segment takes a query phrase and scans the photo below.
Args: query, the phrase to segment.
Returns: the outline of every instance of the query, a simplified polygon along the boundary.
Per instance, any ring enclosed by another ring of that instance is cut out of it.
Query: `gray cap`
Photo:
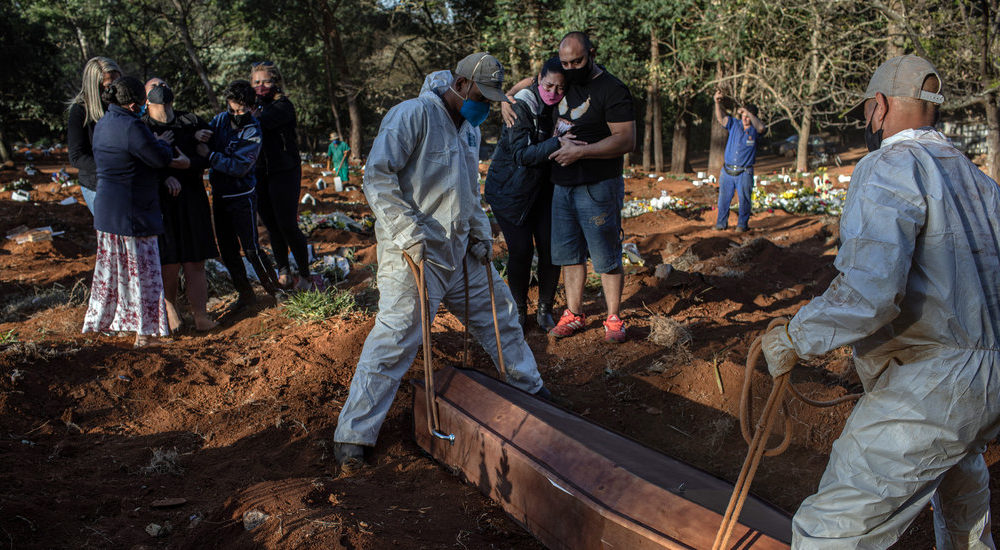
[[[919,99],[940,105],[944,100],[944,96],[940,93],[943,86],[943,82],[935,67],[927,60],[915,55],[909,54],[892,58],[880,65],[872,76],[863,98],[859,104],[849,112],[849,115],[863,118],[863,107],[866,100],[876,97],[877,92],[889,97],[906,97]],[[922,90],[926,78],[932,75],[938,79],[939,85],[937,93]]]
[[[470,55],[459,61],[454,72],[457,76],[461,76],[475,82],[484,96],[491,101],[510,102],[503,92],[504,71],[501,64],[494,56],[484,52],[479,52]]]

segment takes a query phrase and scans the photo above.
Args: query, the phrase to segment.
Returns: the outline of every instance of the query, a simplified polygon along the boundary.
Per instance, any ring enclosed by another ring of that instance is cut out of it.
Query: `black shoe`
[[[553,398],[552,394],[546,387],[542,386],[538,391],[533,394],[534,396],[546,401],[552,402]]]
[[[233,312],[240,311],[248,307],[255,305],[257,300],[255,294],[251,291],[247,292],[241,292],[236,302],[232,305],[231,310]]]
[[[552,304],[539,304],[537,310],[536,319],[539,326],[543,331],[547,332],[556,326],[556,324],[552,315]]]
[[[364,455],[364,446],[348,443],[335,442],[334,447],[334,458],[340,466],[342,472],[346,475],[352,475],[365,468]]]
[[[527,315],[526,310],[526,306],[517,306],[517,314],[518,320],[523,332],[526,328],[526,321]]]

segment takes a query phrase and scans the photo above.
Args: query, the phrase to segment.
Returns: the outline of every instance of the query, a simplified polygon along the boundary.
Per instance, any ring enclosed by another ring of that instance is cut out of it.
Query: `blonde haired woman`
[[[254,112],[260,123],[262,134],[262,151],[257,163],[257,192],[259,213],[267,229],[275,261],[279,270],[278,286],[303,290],[311,288],[311,279],[306,238],[298,226],[298,210],[301,181],[301,162],[297,145],[295,108],[282,89],[283,80],[280,72],[273,62],[265,61],[252,64],[250,81],[255,91],[259,108]],[[298,277],[294,279],[290,271],[289,249],[297,263]]]
[[[87,61],[83,70],[81,90],[69,103],[68,114],[67,139],[70,164],[79,170],[78,178],[85,203],[93,215],[97,181],[97,171],[94,159],[92,142],[95,126],[105,113],[106,106],[101,99],[101,94],[115,80],[121,76],[121,71],[114,61],[105,57],[94,57]]]

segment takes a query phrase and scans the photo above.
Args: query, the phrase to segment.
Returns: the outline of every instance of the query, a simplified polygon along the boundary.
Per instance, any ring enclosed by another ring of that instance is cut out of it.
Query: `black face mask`
[[[166,104],[172,104],[174,97],[172,91],[165,84],[159,84],[161,85],[154,86],[147,95],[147,98],[150,103],[165,105]]]
[[[242,127],[250,123],[252,119],[252,115],[249,113],[245,113],[240,115],[232,114],[231,113],[231,117],[236,127]]]
[[[593,70],[593,62],[592,57],[584,67],[573,69],[564,69],[563,71],[565,78],[567,84],[574,85],[582,85],[587,83]]]
[[[877,151],[881,145],[884,127],[876,132],[873,132],[871,122],[864,128],[864,139],[869,152]]]

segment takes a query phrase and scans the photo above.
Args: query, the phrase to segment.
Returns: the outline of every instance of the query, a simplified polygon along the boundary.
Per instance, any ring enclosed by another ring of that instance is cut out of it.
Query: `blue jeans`
[[[584,264],[589,256],[592,262],[594,271],[598,273],[608,273],[621,267],[623,235],[621,225],[621,212],[624,196],[624,179],[619,177],[593,183],[574,186],[554,186],[552,212],[552,263],[556,265],[573,265]]]
[[[747,229],[752,209],[751,197],[753,186],[753,169],[749,168],[737,176],[731,176],[723,169],[720,175],[717,225],[724,228],[728,226],[729,211],[734,192],[737,194],[739,203],[738,220],[737,225],[742,228]]]
[[[94,203],[96,196],[96,191],[88,189],[88,188],[81,186],[80,189],[82,195],[85,203],[87,207],[90,211],[93,216],[94,213]]]

